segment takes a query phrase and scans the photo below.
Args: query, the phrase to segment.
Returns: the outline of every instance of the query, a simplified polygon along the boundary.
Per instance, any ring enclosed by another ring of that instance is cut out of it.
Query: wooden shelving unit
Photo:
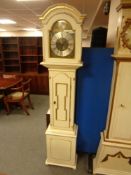
[[[4,71],[3,60],[2,45],[2,39],[0,37],[0,73]]]
[[[22,73],[29,72],[37,72],[37,63],[38,65],[37,56],[37,51],[36,47],[37,43],[37,38],[33,38],[23,37],[21,38],[19,38],[20,46],[20,53],[21,65],[21,69]],[[31,56],[33,55],[35,54],[35,56]]]
[[[21,72],[21,68],[19,54],[19,49],[18,38],[16,37],[5,37],[7,38],[2,38],[2,43],[3,59],[4,71],[7,72]]]
[[[42,38],[38,37],[37,38],[25,37],[21,37],[23,38],[19,38],[20,48],[20,54],[21,66],[21,70],[23,73],[28,72],[42,72],[40,71],[39,70],[39,69],[43,69],[43,73],[45,70],[44,68],[40,68],[39,64],[42,60]]]
[[[2,73],[7,74],[5,73],[17,74],[21,76],[25,79],[30,78],[32,78],[32,84],[31,82],[32,87],[32,91],[34,94],[36,90],[36,93],[39,93],[48,94],[48,73],[47,68],[44,67],[40,65],[40,61],[41,62],[43,58],[42,51],[42,38],[40,37],[4,37],[0,38],[0,73]],[[38,84],[38,88],[37,86]]]

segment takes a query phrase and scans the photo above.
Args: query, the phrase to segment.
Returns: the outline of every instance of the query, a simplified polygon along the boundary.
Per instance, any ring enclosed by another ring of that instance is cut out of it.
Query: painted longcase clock
[[[107,125],[105,131],[101,133],[101,139],[97,154],[94,160],[94,174],[120,175],[131,175],[131,92],[130,94],[131,86],[131,0],[122,0],[117,10],[119,15],[118,19],[118,23],[116,39],[115,49],[113,57],[115,60],[114,71],[112,85],[111,95],[109,108]]]
[[[43,47],[44,59],[41,64],[47,67],[49,71],[49,83],[50,105],[50,122],[49,126],[46,131],[46,135],[47,157],[46,164],[47,164],[76,168],[76,146],[77,130],[78,128],[76,124],[74,124],[75,97],[75,84],[76,80],[75,75],[77,68],[82,67],[81,58],[81,35],[82,31],[81,27],[84,17],[80,12],[73,7],[66,4],[58,4],[48,8],[41,16],[43,35]]]

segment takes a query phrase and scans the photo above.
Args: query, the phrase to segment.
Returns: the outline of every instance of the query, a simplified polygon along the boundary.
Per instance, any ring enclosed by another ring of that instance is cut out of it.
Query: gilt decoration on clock
[[[122,31],[121,34],[122,41],[124,49],[126,46],[130,51],[131,49],[131,19],[127,19],[124,26]]]

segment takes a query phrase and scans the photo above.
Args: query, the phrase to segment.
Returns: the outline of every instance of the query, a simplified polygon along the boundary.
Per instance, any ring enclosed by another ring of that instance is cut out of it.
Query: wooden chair
[[[13,91],[8,95],[4,97],[4,103],[6,107],[7,114],[8,114],[10,113],[10,109],[9,104],[12,103],[18,103],[20,105],[27,115],[29,115],[29,113],[25,104],[24,105],[24,100],[27,98],[29,102],[29,106],[33,109],[34,109],[30,98],[30,83],[31,79],[26,80],[28,81],[22,82],[20,86],[17,85],[16,87],[10,89]]]
[[[2,100],[4,96],[3,94],[0,94],[0,100]]]
[[[14,78],[18,77],[14,74],[3,74],[2,77],[7,79],[10,78]]]
[[[4,94],[0,93],[0,103],[4,104],[3,103]]]

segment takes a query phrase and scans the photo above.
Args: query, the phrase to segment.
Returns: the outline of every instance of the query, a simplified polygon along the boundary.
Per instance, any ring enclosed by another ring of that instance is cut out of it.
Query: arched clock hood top
[[[83,21],[86,15],[84,14],[82,14],[74,7],[65,3],[59,3],[48,7],[42,14],[40,17],[40,20],[42,20],[42,23],[45,24],[50,20],[50,17],[51,19],[53,15],[61,14],[62,13],[70,15],[77,23],[82,24]]]

